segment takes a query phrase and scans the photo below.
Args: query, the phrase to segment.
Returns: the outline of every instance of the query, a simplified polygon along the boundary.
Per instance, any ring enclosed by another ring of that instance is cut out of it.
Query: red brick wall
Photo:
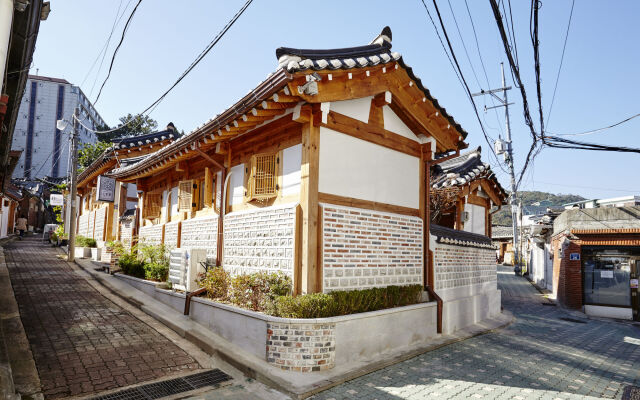
[[[566,307],[576,309],[582,309],[582,298],[583,291],[582,287],[581,260],[570,260],[570,253],[581,253],[581,246],[574,242],[570,241],[562,246],[565,236],[561,236],[553,239],[552,244],[554,251],[554,272],[553,280],[554,290],[557,294],[557,300]],[[563,257],[560,257],[561,252]]]

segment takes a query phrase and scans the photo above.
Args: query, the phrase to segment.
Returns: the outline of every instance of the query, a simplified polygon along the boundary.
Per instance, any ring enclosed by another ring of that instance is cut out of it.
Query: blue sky
[[[321,3],[256,0],[210,53],[151,114],[161,127],[170,121],[187,132],[224,110],[253,88],[276,68],[275,49],[280,46],[312,48],[333,48],[367,44],[387,24],[393,30],[393,49],[398,51],[439,101],[469,133],[467,140],[471,147],[483,146],[483,159],[488,161],[492,158],[470,103],[445,54],[420,0],[386,1],[325,1]],[[640,112],[639,37],[640,3],[632,0],[609,2],[593,0],[577,0],[561,75],[548,130],[555,133],[572,133],[603,127]],[[108,124],[116,124],[120,116],[143,110],[168,88],[241,6],[245,1],[190,1],[144,0],[138,9],[114,65],[113,71],[96,107]],[[79,86],[94,101],[127,17],[137,0],[84,1],[78,0],[52,1],[50,18],[41,24],[32,72],[66,79]],[[524,178],[520,189],[579,194],[588,197],[614,197],[640,193],[640,181],[637,177],[640,155],[544,148]],[[545,118],[549,110],[571,4],[570,0],[543,0],[540,13],[541,79]],[[447,1],[439,0],[438,4],[464,75],[473,92],[487,88],[464,0],[449,0],[481,87],[477,83],[466,56]],[[506,60],[488,0],[468,0],[487,74],[492,88],[500,85],[499,63]],[[513,16],[521,69],[534,121],[538,119],[529,24],[530,1],[512,0]],[[517,170],[521,168],[531,140],[522,115],[522,100],[516,88],[510,91],[512,128]],[[640,147],[640,117],[622,126],[596,134],[573,138],[605,144]],[[504,111],[483,113],[484,100],[476,98],[488,134],[495,139],[504,125]],[[126,12],[113,34],[101,72],[90,69],[108,37],[119,7]],[[492,166],[504,186],[508,188],[508,177],[493,159]],[[433,13],[432,0],[427,2]]]

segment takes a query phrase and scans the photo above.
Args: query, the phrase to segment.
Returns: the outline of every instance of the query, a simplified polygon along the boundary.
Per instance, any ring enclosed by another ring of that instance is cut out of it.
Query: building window
[[[178,211],[181,212],[187,211],[190,212],[195,206],[193,201],[194,187],[194,180],[179,181],[178,202]]]
[[[583,281],[584,303],[590,305],[630,307],[631,301],[630,278],[632,263],[635,263],[635,259],[631,257],[632,253],[627,251],[591,250],[583,248]]]
[[[144,194],[143,207],[143,219],[154,219],[159,218],[161,213],[162,199],[162,193],[150,192]]]
[[[245,183],[246,191],[245,195],[246,201],[259,200],[266,200],[277,196],[278,185],[277,184],[277,165],[279,160],[276,154],[258,154],[251,157],[250,163],[245,170]]]

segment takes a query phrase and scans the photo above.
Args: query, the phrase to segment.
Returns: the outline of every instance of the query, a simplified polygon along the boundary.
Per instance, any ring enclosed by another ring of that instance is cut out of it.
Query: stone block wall
[[[94,238],[95,217],[95,211],[91,211],[93,212],[88,213],[88,223],[87,234],[86,236],[90,238]]]
[[[162,239],[164,224],[157,224],[153,225],[144,226],[139,229],[139,242],[144,243],[157,245],[162,243]]]
[[[164,244],[167,248],[172,249],[180,247],[178,241],[178,235],[180,227],[181,221],[176,221],[174,222],[169,222],[165,224],[164,237]]]
[[[216,259],[217,255],[218,216],[213,216],[201,217],[188,220],[182,221],[181,232],[181,248],[189,249],[198,248],[203,248],[207,250],[207,258],[212,261]]]
[[[294,261],[296,205],[285,205],[231,213],[225,216],[224,227],[224,268],[233,273],[247,273],[261,271],[281,271],[292,276]]]
[[[455,288],[497,281],[496,258],[496,251],[492,248],[484,248],[438,243],[433,250],[434,258],[435,290]]]
[[[322,204],[322,233],[323,291],[346,290],[397,285],[423,284],[423,228],[421,218],[362,209]]]
[[[94,236],[95,241],[105,241],[105,233],[106,215],[107,207],[103,207],[96,210],[95,213]]]
[[[134,222],[131,220],[120,221],[120,239],[122,243],[125,248],[130,249],[132,245],[133,237],[133,230]]]
[[[267,327],[267,362],[284,370],[303,372],[319,371],[333,368],[335,364],[335,323],[316,324],[308,323],[280,323],[268,322]]]
[[[89,232],[88,227],[89,215],[86,211],[84,214],[80,215],[79,220],[78,218],[77,234],[81,236],[85,236],[85,237],[89,236]]]
[[[577,253],[581,254],[581,245],[571,240],[563,235],[559,235],[552,238],[552,248],[554,252],[553,269],[553,291],[560,303],[569,308],[576,309],[581,309],[583,304],[583,292],[582,281],[581,260],[570,260],[570,253]]]

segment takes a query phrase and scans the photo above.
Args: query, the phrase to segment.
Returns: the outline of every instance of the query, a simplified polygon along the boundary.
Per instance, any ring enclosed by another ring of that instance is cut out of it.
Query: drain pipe
[[[2,68],[0,71],[0,94],[2,93],[2,89],[4,86],[5,69],[7,68],[7,60],[8,56],[14,10],[14,0],[0,0],[0,67]]]

